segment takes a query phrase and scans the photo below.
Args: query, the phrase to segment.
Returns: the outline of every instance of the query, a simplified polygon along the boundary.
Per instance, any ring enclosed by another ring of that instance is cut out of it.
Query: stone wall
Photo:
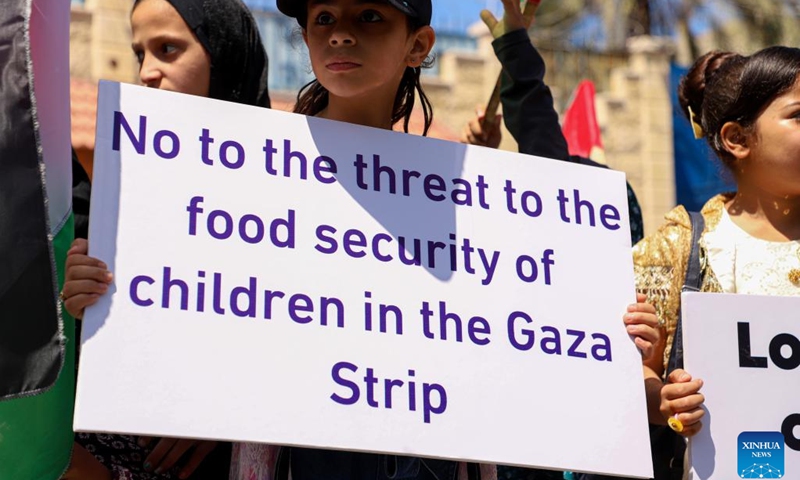
[[[131,50],[131,38],[129,20],[132,2],[128,0],[87,0],[83,6],[73,5],[71,11],[70,40],[70,72],[72,77],[93,80],[105,79],[123,82],[138,83],[138,66]]]
[[[663,215],[675,205],[674,157],[671,104],[669,92],[669,79],[670,59],[673,52],[671,44],[649,37],[638,37],[628,41],[630,56],[627,66],[611,70],[609,89],[598,96],[597,101],[599,121],[602,129],[607,163],[611,167],[625,172],[637,195],[642,208],[646,232],[653,232],[663,221]]]
[[[71,9],[69,46],[70,50],[70,76],[74,78],[87,79],[91,78],[92,65],[91,58],[91,30],[92,14],[82,8],[74,6]]]

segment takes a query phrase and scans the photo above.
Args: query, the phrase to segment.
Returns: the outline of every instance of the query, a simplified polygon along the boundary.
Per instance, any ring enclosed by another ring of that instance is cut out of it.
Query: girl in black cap
[[[281,12],[297,19],[309,51],[311,63],[316,79],[300,91],[295,109],[297,113],[390,130],[401,120],[407,133],[411,114],[418,93],[425,118],[423,134],[427,133],[433,117],[431,106],[420,85],[420,72],[435,41],[435,35],[431,26],[431,0],[278,0],[277,5]],[[461,468],[457,462],[400,456],[282,447],[275,468],[267,446],[242,445],[241,449],[250,449],[250,455],[241,455],[234,461],[231,479],[237,479],[280,480],[287,478],[290,471],[292,480],[379,480],[398,479],[421,480],[453,480],[470,470],[477,473],[478,468]],[[492,467],[486,469],[494,477]]]
[[[423,135],[427,133],[433,118],[432,108],[420,85],[420,73],[436,38],[431,25],[431,0],[389,0],[366,2],[351,0],[328,1],[302,0],[278,0],[277,5],[280,11],[297,19],[308,47],[311,63],[316,79],[301,89],[295,109],[299,113],[380,128],[390,129],[401,120],[407,133],[412,110],[418,94],[425,119]]]
[[[267,57],[254,19],[248,8],[239,0],[135,0],[131,16],[132,48],[139,62],[141,83],[149,87],[257,106],[270,107],[267,85]],[[230,461],[230,445],[184,439],[160,439],[154,441],[122,435],[101,435],[81,433],[76,435],[77,443],[71,469],[64,478],[162,480],[182,478],[227,478]],[[104,276],[105,268],[99,260],[87,256],[88,245],[85,239],[79,238],[69,251],[65,286],[62,293],[66,309],[77,318],[81,318],[85,307],[94,303],[107,290],[108,278]],[[84,206],[84,218],[88,216],[88,179],[86,179],[85,201],[77,204]]]

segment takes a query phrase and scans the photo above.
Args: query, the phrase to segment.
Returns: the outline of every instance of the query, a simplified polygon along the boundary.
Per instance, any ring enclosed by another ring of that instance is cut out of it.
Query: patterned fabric
[[[682,206],[678,206],[666,215],[667,222],[655,233],[646,237],[633,248],[634,266],[637,288],[656,309],[658,317],[663,323],[662,337],[666,343],[662,360],[664,373],[666,371],[678,318],[681,291],[684,281],[691,244],[691,224],[688,213]],[[719,223],[727,196],[719,195],[708,201],[701,212],[706,222],[706,234],[715,230]],[[704,265],[704,275],[701,292],[721,292],[722,290],[713,271]],[[701,262],[706,257],[704,249],[701,253]]]
[[[75,440],[80,444],[101,463],[111,470],[115,480],[135,479],[140,480],[164,480],[177,479],[178,477],[169,472],[158,474],[147,472],[142,468],[148,451],[138,446],[135,436],[86,433],[76,433]]]
[[[790,282],[789,272],[793,270],[800,272],[800,241],[789,241],[779,242],[762,240],[751,236],[734,223],[724,209],[719,225],[715,231],[707,233],[701,240],[708,254],[709,266],[713,269],[723,291],[729,293],[794,296],[800,294],[800,286]]]
[[[156,444],[156,439],[147,447],[140,447],[137,443],[138,437],[134,436],[117,434],[85,433],[81,432],[75,434],[75,441],[82,446],[102,464],[111,471],[114,480],[134,479],[139,480],[170,480],[179,478],[180,469],[184,464],[185,458],[181,459],[176,466],[169,470],[160,474],[145,471],[144,466],[145,459]],[[226,442],[218,442],[212,451],[204,458],[200,464],[188,478],[190,480],[213,480],[224,479],[228,474],[230,468],[231,444]]]
[[[136,480],[136,477],[132,474],[130,470],[115,465],[112,469],[112,480]]]
[[[272,480],[272,468],[274,467],[278,452],[280,447],[270,445],[251,443],[234,443],[232,452],[231,465],[229,480]]]

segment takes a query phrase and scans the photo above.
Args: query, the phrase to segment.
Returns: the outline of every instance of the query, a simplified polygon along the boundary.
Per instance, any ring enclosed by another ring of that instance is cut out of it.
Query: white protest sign
[[[797,321],[797,313],[800,309],[800,297],[786,297],[688,293],[682,295],[685,368],[693,377],[702,379],[706,413],[701,431],[689,441],[692,467],[695,479],[708,480],[739,478],[800,478],[800,388],[798,377],[800,361],[800,325]]]
[[[622,316],[634,297],[625,182],[621,173],[144,88],[103,82],[100,89],[89,252],[107,263],[115,276],[113,287],[85,316],[75,429],[225,439],[473,460],[648,477],[651,469],[640,356],[624,328]]]

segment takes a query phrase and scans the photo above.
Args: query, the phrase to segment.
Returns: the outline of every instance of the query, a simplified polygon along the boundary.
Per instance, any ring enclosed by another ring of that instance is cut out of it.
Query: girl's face
[[[386,2],[377,0],[310,0],[308,4],[308,18],[304,38],[308,46],[313,71],[318,81],[335,97],[352,98],[382,92],[394,99],[406,66],[420,66],[431,46],[421,45],[419,39],[420,31],[433,31],[428,27],[423,27],[416,32],[409,32],[407,16]]]
[[[143,0],[135,6],[131,16],[131,25],[133,37],[132,48],[139,62],[140,68],[140,78],[143,86],[202,96],[209,95],[211,63],[209,55],[179,14],[166,0]]]
[[[742,165],[744,169],[739,181],[753,182],[756,187],[777,196],[800,196],[800,81],[796,81],[791,89],[774,100],[756,120],[754,132],[747,139],[749,154]]]

